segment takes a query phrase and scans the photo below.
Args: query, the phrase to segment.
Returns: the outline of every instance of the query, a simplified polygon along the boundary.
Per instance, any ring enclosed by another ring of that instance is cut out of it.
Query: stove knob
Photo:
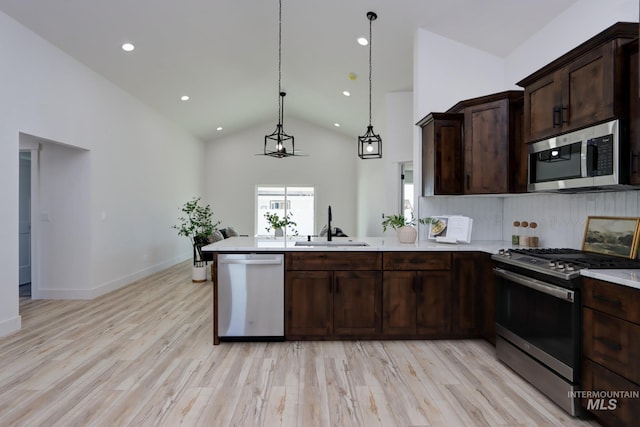
[[[574,265],[573,265],[569,263],[567,263],[565,267],[565,270],[568,271],[575,271],[575,269]]]
[[[548,262],[548,267],[553,269],[553,267],[554,269],[556,265],[555,261],[552,260]]]
[[[503,249],[499,249],[498,251],[498,255],[503,255],[505,254],[505,250]]]
[[[556,264],[556,268],[559,270],[563,270],[564,268],[565,267],[563,262],[561,261],[557,261]]]
[[[507,257],[511,257],[512,255],[511,251],[508,249],[507,249],[504,254]]]

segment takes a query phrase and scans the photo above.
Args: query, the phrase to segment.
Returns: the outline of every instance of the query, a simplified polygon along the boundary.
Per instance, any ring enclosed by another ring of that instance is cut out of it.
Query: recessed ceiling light
[[[338,123],[334,123],[335,128],[336,127],[340,127],[340,124]]]
[[[343,95],[347,97],[351,96],[350,95],[350,92],[345,90],[345,91],[342,92]]]
[[[191,98],[187,95],[182,95],[180,99],[183,101],[187,101]]]
[[[134,50],[135,48],[135,46],[133,44],[129,43],[125,43],[122,45],[122,49],[127,52],[130,52]]]
[[[358,44],[360,44],[362,46],[367,46],[368,44],[368,39],[364,37],[361,37],[357,39]]]
[[[215,129],[218,131],[219,131],[223,129],[224,128],[220,126]]]

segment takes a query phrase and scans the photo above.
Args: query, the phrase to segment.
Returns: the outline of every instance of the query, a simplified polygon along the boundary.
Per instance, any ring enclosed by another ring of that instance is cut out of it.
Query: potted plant
[[[171,227],[178,230],[178,235],[188,237],[192,243],[193,249],[193,276],[192,281],[197,282],[206,281],[206,261],[203,259],[201,247],[209,243],[209,237],[221,222],[219,221],[213,222],[213,213],[209,204],[204,206],[200,204],[200,197],[195,197],[190,201],[186,202],[181,209],[183,215],[178,218],[179,223]]]
[[[287,213],[284,217],[280,218],[280,216],[276,213],[265,212],[264,216],[267,221],[269,225],[265,228],[268,233],[273,229],[274,231],[275,237],[283,236],[287,228],[291,230],[294,235],[299,235],[295,227],[297,223],[291,219],[292,215],[291,213]]]
[[[396,230],[399,242],[402,243],[414,243],[417,237],[417,231],[414,225],[416,221],[412,214],[410,220],[401,214],[394,214],[390,215],[387,215],[382,222],[383,229],[386,233],[387,228],[390,227]],[[418,219],[418,222],[422,224],[428,224],[432,222],[432,218],[430,217]]]

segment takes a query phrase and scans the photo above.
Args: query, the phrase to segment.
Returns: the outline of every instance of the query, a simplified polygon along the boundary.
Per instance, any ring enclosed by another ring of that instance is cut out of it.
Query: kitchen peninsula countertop
[[[286,239],[269,237],[232,237],[203,247],[203,251],[228,252],[271,252],[302,251],[331,252],[350,251],[355,252],[370,251],[374,252],[383,251],[470,251],[483,252],[491,254],[497,253],[499,249],[507,249],[512,248],[511,241],[473,241],[469,243],[460,243],[456,244],[440,243],[430,240],[419,240],[411,244],[399,243],[395,236],[356,238],[358,237],[333,237],[333,246],[296,246],[296,242],[306,242],[306,237],[300,236]],[[585,269],[581,271],[581,275],[613,283],[640,289],[640,270],[609,269],[603,270],[591,270]],[[355,242],[364,242],[369,246],[347,246]],[[315,238],[311,241],[320,242],[326,242],[326,238]],[[345,242],[346,246],[340,246],[340,242]]]
[[[296,242],[307,242],[306,237],[301,237],[287,239],[262,237],[231,237],[203,247],[203,251],[234,252],[257,251],[264,252],[301,251],[320,251],[324,252],[349,251],[355,252],[370,251],[374,252],[385,251],[473,251],[489,253],[497,253],[499,249],[511,247],[511,243],[502,241],[474,241],[470,243],[460,243],[456,244],[440,243],[433,241],[417,241],[411,244],[401,243],[394,237],[372,237],[356,238],[334,237],[331,246],[296,246]],[[348,246],[355,242],[365,242],[368,246]],[[315,238],[311,242],[326,242],[326,238]],[[342,247],[340,243],[346,244]]]

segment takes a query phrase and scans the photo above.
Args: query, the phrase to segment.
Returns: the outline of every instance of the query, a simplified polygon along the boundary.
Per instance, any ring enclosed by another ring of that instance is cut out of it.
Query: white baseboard
[[[0,338],[8,335],[21,329],[21,316],[18,315],[12,318],[0,322]]]
[[[89,300],[100,296],[128,285],[136,281],[144,278],[191,258],[191,255],[187,256],[176,257],[143,269],[133,273],[102,284],[90,289],[40,289],[38,299],[57,299],[80,300]]]

